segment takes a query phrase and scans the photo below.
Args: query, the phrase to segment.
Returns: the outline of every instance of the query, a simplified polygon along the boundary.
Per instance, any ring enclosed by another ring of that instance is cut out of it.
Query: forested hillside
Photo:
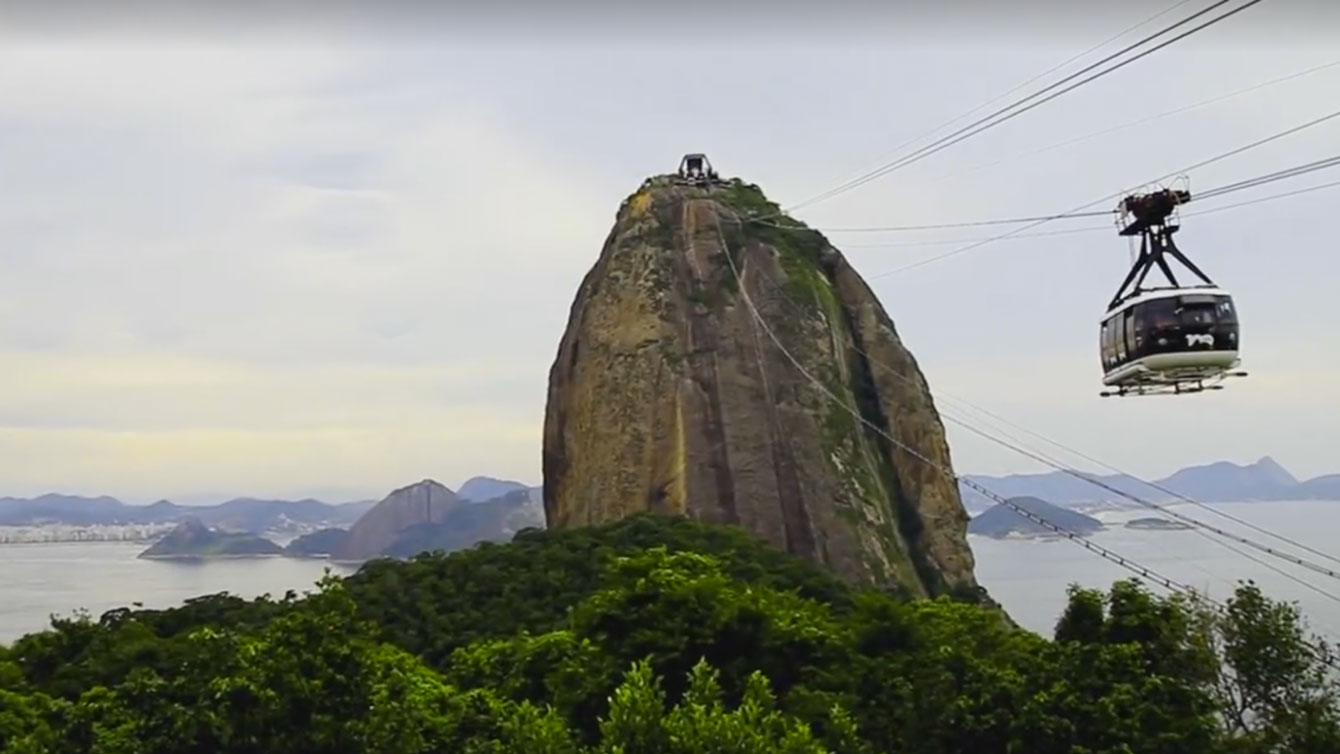
[[[846,587],[827,573],[770,548],[739,530],[640,515],[599,528],[521,532],[513,542],[402,562],[375,561],[347,580],[325,579],[313,595],[246,601],[225,595],[204,596],[176,610],[111,612],[96,619],[63,620],[0,651],[0,752],[198,753],[204,752],[372,754],[433,752],[566,754],[743,753],[962,754],[1318,754],[1340,752],[1335,687],[1326,683],[1295,612],[1245,584],[1225,610],[1154,596],[1126,581],[1104,593],[1076,590],[1052,640],[1017,628],[968,594],[925,601]]]

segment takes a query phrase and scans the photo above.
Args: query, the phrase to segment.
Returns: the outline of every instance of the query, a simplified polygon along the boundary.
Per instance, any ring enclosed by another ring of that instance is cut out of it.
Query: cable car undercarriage
[[[1231,295],[1217,286],[1178,249],[1171,236],[1181,227],[1166,220],[1191,198],[1188,191],[1165,189],[1151,193],[1126,196],[1118,207],[1125,225],[1118,235],[1141,237],[1139,255],[1111,301],[1100,325],[1100,351],[1104,372],[1103,383],[1111,388],[1099,394],[1105,397],[1192,393],[1222,389],[1224,378],[1247,375],[1234,369],[1239,365],[1239,322]],[[1168,262],[1168,256],[1177,261],[1202,281],[1203,285],[1180,286]],[[1171,286],[1141,288],[1147,275],[1157,265]]]

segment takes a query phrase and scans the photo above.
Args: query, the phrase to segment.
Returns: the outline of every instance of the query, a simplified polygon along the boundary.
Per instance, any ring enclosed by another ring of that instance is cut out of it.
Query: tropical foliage
[[[785,555],[735,529],[646,516],[592,529],[521,533],[513,543],[369,564],[348,579],[325,578],[313,593],[247,601],[221,593],[169,610],[122,610],[61,620],[0,650],[0,750],[7,753],[194,754],[205,751],[246,753],[687,754],[1332,754],[1340,750],[1340,711],[1329,649],[1308,635],[1295,607],[1271,601],[1249,582],[1222,608],[1196,598],[1158,597],[1133,582],[1117,582],[1107,593],[1074,588],[1052,639],[1016,627],[990,606],[947,597],[917,601],[845,586],[826,573]]]

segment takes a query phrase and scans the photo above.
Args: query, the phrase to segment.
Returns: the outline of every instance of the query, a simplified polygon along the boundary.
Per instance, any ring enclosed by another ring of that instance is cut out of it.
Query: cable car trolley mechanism
[[[1117,208],[1122,236],[1140,236],[1139,253],[1100,322],[1100,352],[1106,390],[1100,395],[1115,396],[1188,393],[1224,387],[1219,383],[1228,376],[1246,376],[1245,372],[1232,371],[1239,365],[1239,321],[1231,294],[1220,288],[1177,248],[1172,235],[1181,227],[1176,221],[1177,207],[1191,200],[1190,191],[1166,189],[1124,197]],[[1169,264],[1169,258],[1182,264],[1204,284],[1180,286]],[[1157,266],[1171,286],[1142,288],[1149,272]]]

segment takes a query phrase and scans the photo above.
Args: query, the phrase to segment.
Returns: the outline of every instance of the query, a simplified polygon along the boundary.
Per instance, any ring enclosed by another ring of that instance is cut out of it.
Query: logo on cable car
[[[1186,334],[1187,345],[1190,347],[1199,344],[1214,346],[1214,338],[1213,334]]]

